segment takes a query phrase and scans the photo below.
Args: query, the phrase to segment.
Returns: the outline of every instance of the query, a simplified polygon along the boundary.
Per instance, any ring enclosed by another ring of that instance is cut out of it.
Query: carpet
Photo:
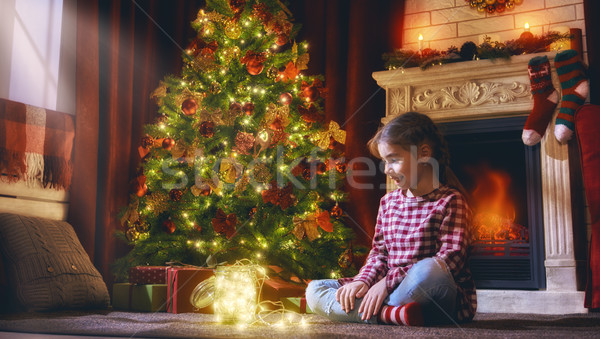
[[[307,325],[282,328],[271,326],[256,325],[244,328],[216,323],[213,315],[186,313],[182,314],[117,312],[112,311],[84,312],[71,311],[51,313],[27,313],[0,315],[0,331],[73,335],[161,338],[296,338],[315,337],[338,338],[386,338],[397,337],[420,338],[586,338],[600,338],[600,313],[564,315],[496,314],[478,314],[473,321],[459,326],[453,325],[430,327],[410,327],[340,323],[335,323],[316,315],[303,315]]]

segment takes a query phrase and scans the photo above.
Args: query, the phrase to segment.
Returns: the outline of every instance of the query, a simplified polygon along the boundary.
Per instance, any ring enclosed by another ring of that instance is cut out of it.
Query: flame
[[[475,175],[475,188],[471,193],[474,203],[474,217],[473,221],[474,229],[474,237],[476,241],[483,241],[495,243],[518,240],[528,241],[528,235],[527,228],[519,224],[515,223],[516,215],[516,210],[515,205],[510,196],[509,190],[511,182],[510,176],[507,172],[490,168],[486,164],[473,171]]]

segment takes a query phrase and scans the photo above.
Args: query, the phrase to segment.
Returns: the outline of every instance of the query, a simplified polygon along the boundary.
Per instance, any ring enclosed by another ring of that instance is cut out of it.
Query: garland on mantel
[[[574,37],[569,33],[563,34],[551,31],[541,36],[538,36],[522,34],[520,38],[507,41],[503,43],[496,41],[491,41],[490,37],[486,36],[483,43],[477,45],[470,41],[464,43],[460,49],[452,45],[447,51],[440,51],[428,48],[418,51],[403,49],[399,49],[393,52],[384,53],[382,57],[385,62],[385,67],[390,70],[392,69],[418,67],[424,70],[431,66],[457,62],[485,59],[496,59],[500,58],[507,59],[514,55],[518,55],[548,51],[551,44],[560,41],[569,40]]]

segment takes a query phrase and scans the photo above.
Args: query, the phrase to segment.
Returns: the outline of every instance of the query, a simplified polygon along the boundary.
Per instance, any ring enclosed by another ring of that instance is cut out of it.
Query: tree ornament
[[[343,252],[340,256],[338,260],[338,263],[341,268],[346,269],[352,264],[354,257],[353,259],[353,254],[351,244],[350,247]]]
[[[513,0],[513,2],[517,5],[518,5],[522,4],[523,0]]]
[[[293,188],[290,181],[284,188],[280,188],[275,180],[270,183],[270,188],[261,192],[261,194],[264,204],[269,202],[276,206],[279,205],[283,211],[295,203],[295,196],[291,193],[293,192]]]
[[[347,163],[346,163],[343,161],[336,164],[336,170],[340,173],[345,173],[347,170]]]
[[[225,29],[225,35],[229,38],[233,40],[236,40],[240,38],[242,31],[240,27],[236,22],[232,21],[231,21],[226,24]]]
[[[263,25],[267,25],[270,20],[272,19],[272,15],[268,8],[266,4],[263,3],[253,4],[253,16],[254,16],[260,20],[263,24]]]
[[[146,182],[147,179],[145,175],[140,175],[132,181],[131,186],[131,188],[132,192],[136,194],[136,196],[140,197],[144,196],[148,192],[148,188]]]
[[[233,150],[241,154],[247,155],[251,154],[249,152],[252,148],[254,144],[254,136],[252,133],[242,132],[238,132],[235,139],[235,145],[233,148]]]
[[[478,3],[477,8],[478,11],[481,12],[485,12],[486,10],[486,5],[483,3]]]
[[[226,63],[230,63],[233,59],[239,57],[239,56],[241,52],[240,48],[238,46],[234,46],[224,50],[222,53],[224,59]]]
[[[306,236],[311,243],[313,241],[319,237],[319,233],[317,228],[317,224],[314,216],[304,219],[294,216],[293,219],[294,228],[291,233],[295,235],[298,240],[302,240]]]
[[[146,149],[150,149],[154,144],[154,139],[153,137],[149,135],[145,135],[142,139],[141,142],[141,146]]]
[[[249,183],[249,179],[248,175],[244,174],[242,176],[235,184],[234,192],[239,193],[244,192],[246,189]]]
[[[495,8],[497,8],[493,5],[487,5],[486,8],[487,13],[489,14],[493,14],[495,12]]]
[[[306,82],[302,80],[301,88],[302,92],[300,96],[305,98],[306,101],[312,102],[316,101],[320,97],[324,97],[327,92],[327,89],[323,87],[323,83],[318,79],[314,79],[312,85],[310,85]]]
[[[243,173],[243,166],[233,158],[223,158],[225,159],[220,159],[219,163],[219,176],[222,181],[226,183],[231,184],[235,183],[240,178]]]
[[[303,168],[302,171],[302,176],[304,180],[310,181],[312,179],[313,175],[313,174],[310,168]]]
[[[181,200],[183,193],[180,189],[171,189],[169,192],[169,196],[172,201],[177,202]]]
[[[202,226],[196,222],[193,222],[193,226],[192,224],[193,230],[194,228],[197,232],[201,232],[202,230]]]
[[[191,98],[187,98],[189,99],[184,100],[181,106],[181,108],[183,112],[186,116],[190,116],[195,114],[197,110],[198,106],[198,104],[195,99]]]
[[[163,123],[163,124],[167,122],[168,118],[165,114],[162,113],[157,116],[156,121],[158,123]]]
[[[234,212],[228,215],[220,208],[218,208],[215,218],[212,219],[212,223],[214,231],[220,234],[225,235],[227,239],[231,239],[235,235],[236,231],[237,218]]]
[[[275,79],[278,75],[278,71],[277,68],[273,67],[270,67],[267,71],[267,77],[271,79]]]
[[[254,75],[258,75],[263,71],[264,67],[264,63],[266,60],[266,53],[262,52],[256,52],[248,50],[245,56],[240,59],[241,63],[246,65],[247,70],[249,74]]]
[[[279,71],[279,73],[275,80],[278,81],[291,81],[295,80],[298,75],[300,71],[292,61],[289,61],[288,63],[282,71]]]
[[[339,218],[343,215],[343,211],[342,210],[338,205],[336,202],[336,205],[332,208],[331,212],[331,216],[332,216],[337,219],[338,218]]]
[[[506,1],[505,5],[506,9],[511,10],[515,7],[515,5],[513,1],[507,0],[509,1]]]
[[[219,94],[221,91],[221,84],[215,81],[216,82],[212,82],[209,87],[209,90],[211,94]]]
[[[213,137],[215,132],[214,127],[215,127],[213,122],[211,121],[204,121],[200,126],[199,131],[200,135],[201,135],[206,138],[211,138]]]
[[[229,0],[229,5],[234,14],[237,14],[243,11],[246,3],[246,0]]]
[[[505,4],[501,3],[497,3],[495,6],[496,12],[501,13],[505,11]]]
[[[501,4],[505,4],[506,0],[496,0],[496,3]]]
[[[309,86],[304,89],[303,88],[302,95],[306,100],[306,101],[313,102],[319,98],[319,92],[317,88],[313,86]]]
[[[488,5],[492,5],[496,3],[496,0],[485,0],[485,3]]]
[[[279,46],[283,46],[288,43],[289,39],[289,38],[287,35],[283,34],[279,34],[276,39],[275,44]]]
[[[170,150],[175,144],[175,140],[171,138],[165,138],[162,142],[162,147],[166,150]]]
[[[172,220],[168,219],[163,221],[162,226],[163,231],[168,234],[172,234],[174,233],[176,229],[176,225],[175,224]]]
[[[323,149],[328,149],[331,143],[331,139],[332,139],[342,144],[345,144],[346,135],[346,131],[342,130],[336,122],[332,120],[329,124],[329,127],[327,131],[318,132],[315,138],[316,145]]]
[[[291,94],[287,92],[286,93],[282,93],[279,98],[279,102],[285,105],[290,105],[293,99]]]
[[[319,112],[314,104],[309,104],[307,108],[301,105],[300,104],[297,108],[299,113],[304,121],[308,123],[320,122],[322,123],[323,122],[325,117],[323,112]]]
[[[478,3],[477,2],[476,0],[471,0],[470,2],[470,6],[473,8],[477,8]]]
[[[163,98],[167,95],[167,88],[166,84],[162,81],[160,81],[158,87],[151,93],[150,98],[155,100],[155,101],[158,105],[162,106],[163,102]]]
[[[321,175],[327,172],[327,167],[325,163],[320,161],[316,164],[317,174]]]
[[[132,228],[131,228],[127,230],[125,234],[126,238],[129,242],[133,242],[139,239],[139,232]]]
[[[138,220],[132,224],[135,230],[139,233],[144,233],[148,232],[149,228],[149,226],[147,222],[143,222],[140,220]]]
[[[152,211],[154,215],[158,215],[168,209],[168,202],[169,198],[167,194],[161,191],[157,191],[150,194],[146,199],[146,208],[151,211]]]
[[[211,194],[212,190],[210,186],[210,185],[206,184],[208,185],[203,185],[201,189],[201,195],[205,196],[209,196]]]
[[[246,102],[242,107],[242,109],[246,115],[250,116],[254,114],[255,105],[251,102]]]
[[[255,181],[261,183],[265,183],[272,179],[272,174],[269,168],[265,163],[262,162],[255,165],[252,172],[253,173],[253,177]]]
[[[257,207],[253,207],[250,211],[249,214],[249,218],[253,218],[257,211]]]

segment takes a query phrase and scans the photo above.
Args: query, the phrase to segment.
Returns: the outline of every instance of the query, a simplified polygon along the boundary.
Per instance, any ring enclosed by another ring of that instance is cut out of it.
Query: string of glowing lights
[[[265,301],[259,302],[265,280],[269,279],[264,268],[247,259],[242,259],[229,266],[218,266],[214,276],[198,284],[191,295],[190,302],[198,309],[206,307],[212,304],[217,322],[222,323],[234,324],[241,328],[248,326],[259,325],[271,326],[279,328],[284,328],[290,325],[306,326],[307,323],[303,315],[286,309],[281,301]]]

